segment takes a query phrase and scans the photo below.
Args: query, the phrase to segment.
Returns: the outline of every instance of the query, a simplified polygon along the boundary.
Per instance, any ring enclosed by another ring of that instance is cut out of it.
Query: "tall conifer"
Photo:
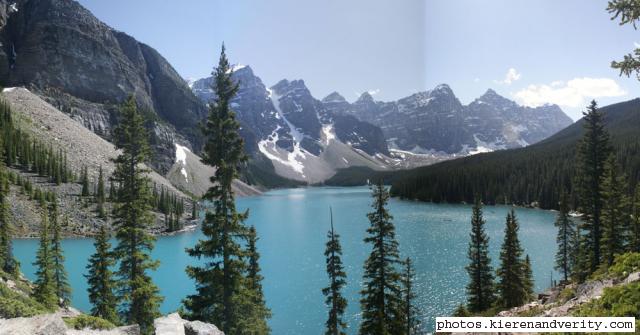
[[[470,280],[467,286],[467,296],[468,300],[467,307],[470,312],[475,313],[481,312],[490,308],[495,301],[494,276],[488,251],[489,238],[486,233],[484,227],[485,223],[482,212],[482,202],[477,196],[472,211],[470,240],[468,254],[469,264],[466,268]]]
[[[591,273],[595,271],[602,260],[601,240],[602,236],[602,218],[603,198],[601,185],[605,170],[605,163],[611,151],[608,134],[604,127],[603,115],[599,110],[596,102],[592,101],[583,117],[585,133],[578,146],[576,179],[575,181],[578,194],[579,209],[583,214],[583,226],[581,230],[585,231],[584,251],[587,258],[587,271]]]
[[[560,195],[559,211],[554,225],[558,228],[557,239],[558,248],[555,259],[555,268],[561,272],[565,282],[567,282],[573,270],[574,262],[572,256],[578,246],[574,244],[575,233],[576,235],[575,225],[569,216],[569,208],[567,195],[565,191],[563,190]]]
[[[117,298],[114,291],[116,287],[116,283],[112,272],[110,268],[116,264],[110,251],[111,247],[109,240],[109,234],[103,225],[96,237],[94,244],[95,252],[91,257],[87,266],[88,273],[85,276],[88,283],[88,288],[89,300],[92,305],[91,315],[102,318],[116,324],[119,322],[117,311]]]
[[[49,233],[48,213],[46,213],[46,209],[43,209],[41,224],[40,240],[38,250],[36,254],[36,259],[33,265],[36,267],[36,278],[34,282],[35,287],[33,291],[33,297],[39,302],[48,308],[52,309],[56,307],[58,303],[55,284],[53,276],[54,269],[51,254],[51,241]]]
[[[528,299],[527,286],[524,270],[525,270],[525,263],[522,258],[523,250],[520,245],[518,234],[519,226],[513,209],[507,214],[504,240],[500,253],[500,258],[501,264],[497,271],[498,279],[497,287],[498,293],[498,302],[501,307],[510,308],[522,305]]]
[[[116,236],[118,243],[114,250],[114,254],[119,262],[119,267],[117,272],[120,297],[123,303],[122,317],[126,323],[135,323],[139,325],[143,334],[151,334],[153,330],[153,320],[160,315],[159,306],[163,299],[159,294],[159,290],[153,282],[149,272],[155,270],[160,263],[151,259],[150,254],[154,246],[155,238],[147,232],[152,222],[150,211],[150,200],[151,192],[149,186],[148,170],[141,166],[149,158],[150,152],[146,130],[144,126],[144,119],[137,109],[135,98],[131,95],[121,108],[121,117],[118,125],[114,131],[116,148],[121,150],[120,154],[115,160],[115,170],[112,178],[120,185],[114,211],[115,225],[117,229]]]
[[[342,250],[340,242],[340,236],[334,230],[332,210],[330,208],[330,229],[327,235],[327,240],[324,254],[326,258],[326,269],[329,279],[329,286],[322,289],[322,293],[326,296],[325,303],[329,309],[328,318],[326,324],[325,335],[345,335],[346,323],[343,318],[344,313],[347,305],[347,301],[342,294],[342,290],[346,284],[346,275],[341,258],[342,254]]]
[[[601,185],[601,190],[603,198],[602,223],[602,237],[601,241],[602,255],[602,262],[607,266],[612,265],[616,254],[624,253],[626,241],[630,234],[629,229],[629,223],[630,219],[628,211],[629,201],[625,191],[627,184],[625,176],[619,173],[615,156],[612,153],[607,160],[603,178]]]
[[[367,214],[371,226],[367,230],[367,236],[364,241],[372,246],[372,250],[364,265],[363,288],[361,292],[361,299],[362,321],[359,329],[360,334],[401,334],[404,330],[405,325],[402,310],[401,287],[401,276],[397,268],[401,263],[399,258],[398,243],[395,237],[395,228],[391,216],[386,208],[389,197],[388,191],[381,181],[372,188],[373,205],[373,211]]]
[[[64,262],[65,258],[61,243],[61,228],[58,213],[58,207],[57,200],[54,198],[49,205],[49,221],[51,229],[51,256],[53,281],[56,295],[62,306],[66,306],[69,304],[71,295],[71,288],[68,282],[67,273],[64,266]]]
[[[413,283],[415,280],[415,270],[412,262],[410,258],[406,258],[404,262],[404,272],[402,278],[403,296],[403,312],[405,323],[405,330],[404,334],[409,335],[421,334],[421,322],[419,316],[419,310],[415,303],[416,294]]]

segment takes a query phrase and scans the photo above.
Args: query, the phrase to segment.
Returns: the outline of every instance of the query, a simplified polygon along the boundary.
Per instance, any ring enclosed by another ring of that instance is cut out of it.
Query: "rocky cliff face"
[[[167,172],[172,163],[171,153],[174,141],[189,145],[199,143],[195,126],[206,114],[206,109],[167,61],[152,48],[119,31],[114,30],[97,19],[91,13],[73,0],[20,0],[13,2],[1,0],[0,8],[0,84],[4,86],[24,86],[46,98],[51,103],[84,124],[88,128],[107,138],[117,120],[115,113],[119,104],[131,94],[135,95],[140,107],[147,111],[147,115],[156,135],[153,143],[157,153],[155,164],[160,171]]]

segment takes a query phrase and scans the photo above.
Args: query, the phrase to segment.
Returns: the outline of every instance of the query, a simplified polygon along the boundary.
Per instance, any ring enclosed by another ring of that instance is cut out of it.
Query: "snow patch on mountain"
[[[182,175],[184,176],[186,181],[188,182],[188,174],[186,169],[187,163],[187,151],[191,152],[188,148],[175,143],[176,151],[175,157],[176,163],[180,163],[182,165],[180,170]]]

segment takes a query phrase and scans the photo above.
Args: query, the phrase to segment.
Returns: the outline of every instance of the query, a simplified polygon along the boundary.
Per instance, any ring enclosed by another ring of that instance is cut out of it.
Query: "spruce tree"
[[[58,304],[55,284],[53,263],[51,255],[51,241],[49,233],[50,228],[48,221],[48,215],[44,209],[43,211],[41,225],[41,229],[39,247],[36,255],[36,259],[33,264],[36,268],[36,277],[34,284],[33,297],[44,306],[50,309],[54,309]]]
[[[468,255],[470,264],[466,267],[470,280],[467,286],[467,294],[468,300],[467,307],[470,312],[475,313],[481,312],[490,308],[495,301],[494,282],[494,276],[488,251],[489,238],[486,233],[484,227],[485,223],[482,212],[482,204],[480,199],[476,197],[472,211],[470,241]]]
[[[114,292],[116,285],[111,267],[115,265],[115,261],[110,251],[111,247],[109,240],[109,234],[103,225],[96,237],[94,244],[96,251],[91,257],[87,266],[88,274],[84,275],[88,282],[88,289],[89,300],[92,305],[91,315],[105,319],[115,324],[119,323],[117,311],[117,299]]]
[[[143,334],[151,334],[153,330],[153,320],[160,315],[159,306],[163,299],[148,272],[156,269],[160,263],[151,259],[150,254],[154,246],[155,239],[147,230],[153,221],[150,212],[150,200],[151,192],[149,186],[148,170],[141,165],[149,158],[150,152],[143,116],[138,112],[134,96],[130,96],[121,108],[121,114],[118,126],[114,130],[116,148],[122,151],[115,161],[115,169],[113,177],[119,186],[114,212],[114,223],[117,229],[116,233],[117,245],[113,252],[119,263],[117,273],[120,298],[123,303],[122,318],[126,323],[135,323],[139,325]]]
[[[339,234],[335,233],[333,222],[332,210],[330,209],[331,228],[327,234],[326,248],[324,254],[326,258],[326,269],[329,279],[329,286],[322,289],[322,293],[326,296],[325,303],[329,308],[328,318],[325,324],[326,326],[325,335],[345,335],[346,323],[343,318],[344,313],[347,305],[347,301],[342,294],[342,290],[346,284],[346,275],[343,264],[341,259],[342,251]]]
[[[510,308],[521,305],[526,302],[528,297],[525,276],[524,272],[525,268],[525,264],[522,258],[523,250],[520,245],[518,234],[519,226],[513,209],[507,214],[504,241],[500,253],[500,258],[501,264],[497,271],[498,279],[497,287],[498,295],[498,305],[505,308]]]
[[[88,169],[85,165],[82,170],[82,174],[81,179],[82,189],[81,194],[84,198],[85,197],[89,196],[89,184]]]
[[[386,208],[389,197],[388,191],[381,181],[372,188],[373,203],[372,205],[373,211],[367,214],[371,226],[367,230],[367,236],[363,241],[372,245],[372,250],[364,265],[363,283],[364,287],[361,293],[361,299],[362,321],[359,329],[360,334],[401,334],[404,330],[405,325],[402,313],[401,285],[401,276],[397,268],[401,262],[399,258],[398,243],[395,237],[395,229],[391,216]]]
[[[240,213],[236,209],[234,196],[231,185],[234,178],[238,177],[238,170],[246,160],[243,141],[239,133],[240,126],[230,105],[231,101],[237,92],[238,84],[234,82],[230,65],[223,45],[218,65],[213,74],[214,79],[212,88],[216,94],[215,100],[209,104],[209,113],[202,131],[205,138],[202,161],[209,166],[216,167],[215,173],[210,179],[213,184],[204,195],[203,199],[213,202],[213,212],[207,210],[202,225],[202,229],[205,239],[198,241],[195,247],[187,249],[188,254],[193,257],[206,259],[204,266],[187,266],[187,273],[196,283],[196,294],[188,296],[184,301],[188,318],[214,323],[227,335],[241,334],[240,326],[246,317],[237,307],[247,304],[251,299],[251,289],[247,288],[243,276],[247,267],[243,245],[246,241],[247,229],[244,222],[248,216],[248,212]]]
[[[0,270],[10,274],[17,274],[19,267],[17,260],[13,257],[12,234],[13,229],[9,219],[9,209],[7,199],[9,191],[9,187],[6,173],[0,163]]]
[[[632,214],[631,221],[631,234],[628,247],[628,251],[635,252],[640,252],[640,183],[637,183],[634,195]]]
[[[104,206],[105,198],[105,189],[103,171],[102,166],[100,166],[99,170],[98,185],[97,183],[96,194],[96,198],[98,209],[98,213],[101,218],[105,218],[106,214]]]
[[[523,273],[523,285],[525,297],[524,303],[534,298],[534,282],[532,268],[529,255],[527,254],[524,261],[522,275]]]
[[[608,134],[604,127],[603,115],[599,110],[595,101],[592,101],[584,115],[583,119],[585,132],[578,146],[576,178],[575,182],[578,194],[579,204],[579,209],[583,214],[583,228],[585,240],[584,244],[588,267],[587,272],[592,273],[597,269],[602,260],[601,240],[602,236],[602,218],[603,198],[601,185],[605,170],[605,163],[611,151]]]
[[[627,186],[626,177],[618,172],[618,167],[615,156],[612,153],[607,160],[602,183],[601,183],[603,199],[602,224],[602,253],[603,257],[602,262],[607,266],[612,265],[616,254],[624,253],[625,249],[626,241],[631,234],[629,230],[630,216],[628,212],[629,200],[624,190]]]
[[[412,262],[410,258],[406,258],[404,263],[405,269],[402,279],[403,293],[403,313],[405,320],[405,330],[404,334],[409,335],[421,334],[421,322],[419,316],[419,311],[415,303],[416,295],[414,291],[413,283],[415,280],[415,270]]]
[[[557,239],[558,248],[555,259],[555,269],[561,273],[567,283],[573,270],[574,262],[572,256],[578,246],[574,244],[575,233],[576,235],[575,225],[569,216],[569,206],[566,192],[563,190],[560,195],[559,211],[554,225],[558,228]]]
[[[245,333],[258,335],[269,334],[270,330],[266,320],[271,317],[271,312],[266,306],[262,285],[263,276],[261,274],[261,269],[259,264],[260,256],[257,247],[257,243],[258,239],[255,227],[251,226],[248,231],[247,236],[247,249],[248,267],[246,273],[246,278],[244,279],[243,296],[249,297],[242,300],[245,306],[240,309],[244,312],[245,317],[240,321],[239,328]]]
[[[68,282],[67,273],[64,266],[64,254],[61,243],[61,228],[58,216],[58,209],[57,200],[55,199],[49,204],[49,222],[51,229],[52,236],[51,239],[51,255],[53,282],[55,289],[55,293],[61,306],[66,306],[70,303],[71,289]]]

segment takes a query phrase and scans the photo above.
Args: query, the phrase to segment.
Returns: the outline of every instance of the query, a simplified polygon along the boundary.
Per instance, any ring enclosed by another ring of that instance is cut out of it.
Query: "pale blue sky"
[[[321,98],[335,90],[353,101],[363,91],[373,91],[377,100],[393,100],[447,82],[464,104],[491,88],[505,96],[530,105],[552,102],[558,103],[575,119],[589,99],[596,98],[604,104],[635,98],[640,85],[636,79],[621,78],[608,64],[634,48],[634,42],[640,43],[640,33],[629,26],[623,28],[609,19],[605,0],[536,1],[508,0],[493,1],[455,0],[422,1],[418,0],[333,0],[311,1],[289,0],[250,1],[246,0],[188,0],[177,2],[150,0],[79,0],[99,18],[114,28],[125,32],[156,49],[167,58],[184,78],[198,78],[207,76],[216,62],[221,42],[226,41],[231,62],[250,65],[269,87],[281,79],[303,79],[316,97]]]

